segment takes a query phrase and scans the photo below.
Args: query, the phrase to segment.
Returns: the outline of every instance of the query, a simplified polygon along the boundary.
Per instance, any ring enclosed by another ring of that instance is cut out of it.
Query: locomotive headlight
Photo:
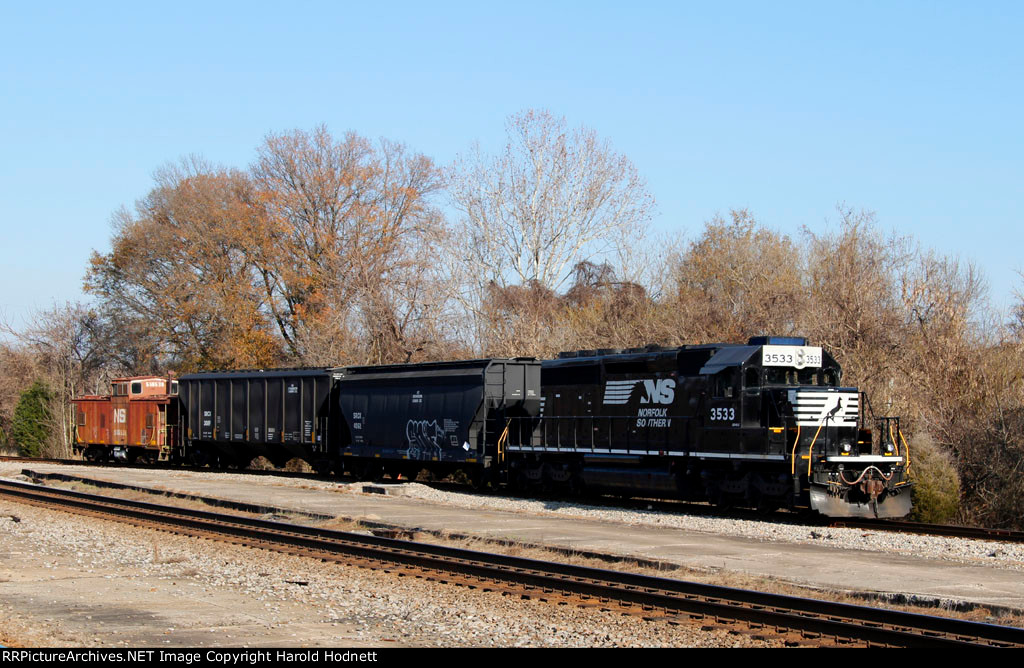
[[[890,453],[894,451],[894,447],[892,443],[887,443],[885,446],[885,450]]]
[[[852,449],[852,446],[850,442],[846,441],[845,441],[841,443],[842,451],[845,453],[850,453]]]

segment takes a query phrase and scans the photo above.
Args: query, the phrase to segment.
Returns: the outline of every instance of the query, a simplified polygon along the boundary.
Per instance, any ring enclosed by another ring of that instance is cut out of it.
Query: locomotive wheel
[[[574,474],[568,482],[568,491],[569,495],[575,498],[584,498],[590,495],[582,475]]]
[[[726,493],[717,488],[709,491],[709,502],[720,512],[725,513],[731,511],[735,504],[732,495]]]

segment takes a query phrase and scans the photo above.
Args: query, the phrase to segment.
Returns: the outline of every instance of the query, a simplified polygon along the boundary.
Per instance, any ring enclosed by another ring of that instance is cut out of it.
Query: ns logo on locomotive
[[[874,417],[866,397],[855,388],[841,386],[841,368],[827,351],[794,337],[754,337],[745,344],[715,344],[567,352],[553,360],[491,359],[417,364],[200,373],[164,379],[157,393],[154,377],[116,379],[112,396],[78,398],[77,449],[91,459],[167,460],[241,467],[260,455],[279,465],[296,456],[322,471],[374,480],[384,475],[414,477],[424,468],[439,476],[461,469],[477,484],[706,500],[723,506],[811,508],[828,516],[900,517],[910,512],[909,451],[896,417]],[[127,409],[127,427],[115,431],[97,426],[112,423],[107,412]]]

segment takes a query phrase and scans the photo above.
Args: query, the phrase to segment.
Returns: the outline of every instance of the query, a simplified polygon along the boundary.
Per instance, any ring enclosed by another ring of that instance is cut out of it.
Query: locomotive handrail
[[[623,443],[622,449],[628,450],[639,441],[648,449],[665,450],[669,448],[668,433],[664,434],[661,438],[639,437],[630,426],[638,418],[631,415],[599,416],[544,415],[542,416],[517,416],[509,419],[516,422],[518,429],[518,440],[506,439],[506,444],[511,440],[513,445],[535,447],[541,446],[595,451],[597,447],[596,438],[599,430],[604,431],[607,443]],[[561,425],[570,423],[572,428],[567,440],[563,442]],[[627,426],[619,439],[612,432],[615,425],[623,423]],[[584,420],[588,423],[587,436],[581,434]],[[673,419],[692,420],[691,416],[681,416]],[[530,426],[529,430],[521,428],[524,424]]]

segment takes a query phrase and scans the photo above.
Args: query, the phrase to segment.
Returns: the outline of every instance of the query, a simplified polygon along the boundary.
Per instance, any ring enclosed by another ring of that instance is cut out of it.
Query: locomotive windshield
[[[789,386],[808,385],[837,386],[837,373],[832,368],[821,369],[811,368],[799,369],[779,367],[764,368],[764,385],[784,385]],[[749,382],[747,386],[752,386]]]

